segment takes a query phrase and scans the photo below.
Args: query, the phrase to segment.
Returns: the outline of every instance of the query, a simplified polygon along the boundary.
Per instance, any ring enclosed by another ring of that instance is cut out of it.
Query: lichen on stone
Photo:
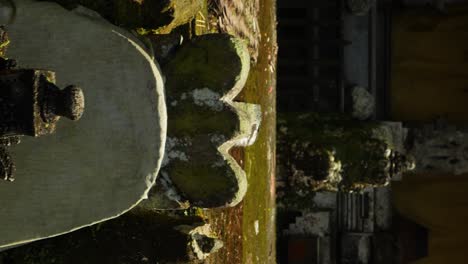
[[[325,182],[313,182],[308,184],[329,190],[334,188],[345,191],[359,190],[367,186],[383,186],[389,183],[391,177],[411,168],[411,162],[406,159],[404,153],[400,153],[392,143],[397,142],[393,135],[383,128],[389,124],[378,122],[360,122],[344,115],[311,113],[302,115],[294,114],[280,116],[278,139],[278,150],[277,163],[283,174],[293,177],[292,180],[304,185],[305,176],[304,169],[307,164],[302,157],[309,152],[319,148],[334,150],[334,160],[341,163],[341,175],[342,179],[339,184],[331,185]],[[307,157],[307,161],[312,159]]]
[[[223,108],[223,102],[220,100],[222,96],[218,93],[217,93],[210,89],[205,87],[205,88],[193,90],[192,95],[195,104],[201,106],[206,106],[215,111],[221,111]]]
[[[211,135],[211,142],[217,146],[219,146],[225,142],[226,142],[227,138],[223,135],[219,134],[215,134]]]
[[[189,139],[184,139],[172,137],[167,137],[166,142],[165,153],[163,161],[161,166],[164,167],[173,160],[176,159],[183,161],[188,161],[189,159],[187,155],[182,149],[189,147],[190,147],[191,143]]]

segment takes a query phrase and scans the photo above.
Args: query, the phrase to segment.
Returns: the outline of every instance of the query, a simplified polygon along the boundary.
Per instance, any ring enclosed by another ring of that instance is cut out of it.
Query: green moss
[[[237,191],[237,182],[231,168],[226,164],[219,167],[215,167],[211,164],[198,164],[183,162],[173,162],[170,167],[171,178],[174,184],[189,200],[194,201],[194,205],[212,207],[225,205],[226,202],[233,198]]]
[[[195,135],[217,133],[223,135],[230,139],[239,128],[239,120],[236,114],[230,109],[226,107],[221,111],[215,111],[207,107],[197,106],[193,102],[187,103],[180,101],[178,107],[168,107],[168,118],[171,122],[168,122],[168,134],[172,137],[176,137],[191,136]],[[186,100],[192,101],[192,97]]]
[[[378,127],[378,123],[370,122],[358,122],[346,115],[336,114],[326,114],[310,113],[306,114],[300,113],[289,113],[279,115],[278,128],[285,126],[287,129],[288,137],[293,137],[305,140],[312,140],[327,143],[339,141],[346,141],[350,139],[359,140],[364,140],[372,136],[372,130]]]
[[[230,90],[238,80],[242,65],[238,52],[239,49],[235,41],[229,35],[221,34],[209,34],[194,38],[190,43],[181,48],[176,55],[163,69],[167,77],[167,84],[168,89],[174,89],[168,96],[170,101],[171,94],[178,96],[184,92],[188,92],[194,89],[208,88],[223,95]]]
[[[275,172],[275,132],[276,122],[275,93],[269,94],[265,93],[265,87],[262,85],[265,79],[271,80],[267,72],[263,72],[263,68],[269,66],[261,59],[246,84],[245,101],[250,102],[260,103],[262,107],[262,113],[263,117],[258,136],[255,144],[245,149],[244,167],[248,178],[249,188],[242,204],[242,223],[243,233],[242,238],[243,242],[242,251],[243,258],[242,263],[276,263],[275,258],[275,194],[272,188]],[[255,233],[254,224],[258,220],[259,229],[259,233]],[[266,56],[263,51],[260,53]],[[268,158],[270,154],[272,158]]]
[[[383,138],[376,138],[374,132],[379,126],[379,122],[360,122],[352,119],[345,115],[333,114],[328,115],[322,114],[313,113],[304,115],[296,114],[282,115],[278,126],[281,143],[279,153],[287,153],[289,151],[289,146],[295,143],[300,144],[304,142],[310,142],[317,147],[336,150],[335,156],[337,160],[341,161],[343,170],[343,180],[341,184],[342,189],[352,189],[354,184],[383,184],[385,178],[382,163],[385,159],[384,155],[386,147],[391,147],[388,141]],[[287,159],[288,155],[283,155],[286,157],[281,157]],[[284,160],[278,161],[284,163]]]

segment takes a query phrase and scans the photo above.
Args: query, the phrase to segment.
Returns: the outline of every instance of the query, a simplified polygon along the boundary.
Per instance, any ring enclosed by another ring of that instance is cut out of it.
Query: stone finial
[[[71,120],[75,121],[80,119],[84,112],[84,108],[85,104],[84,97],[82,89],[74,85],[70,85],[60,92],[61,100],[57,101],[57,114],[68,118]]]
[[[71,120],[75,121],[80,119],[83,114],[85,105],[84,96],[82,89],[74,85],[68,85],[65,89],[61,90],[56,86],[52,83],[47,82],[47,83],[44,87],[44,91],[45,97],[42,103],[42,114],[44,121],[48,122],[52,122],[57,121],[59,116],[63,116]]]

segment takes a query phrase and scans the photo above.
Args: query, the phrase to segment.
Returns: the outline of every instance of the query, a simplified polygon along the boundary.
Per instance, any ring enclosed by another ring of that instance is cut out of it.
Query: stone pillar
[[[400,151],[403,134],[399,130],[394,131],[394,124],[382,122],[364,122],[352,119],[343,115],[325,114],[313,114],[279,116],[278,125],[278,154],[277,161],[279,169],[280,177],[287,176],[290,184],[300,183],[296,187],[302,186],[314,190],[359,190],[370,186],[375,187],[388,184],[391,178],[410,168],[412,164]]]

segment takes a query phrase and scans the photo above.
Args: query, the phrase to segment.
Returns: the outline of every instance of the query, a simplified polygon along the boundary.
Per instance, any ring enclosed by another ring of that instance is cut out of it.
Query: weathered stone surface
[[[392,227],[392,215],[393,211],[392,204],[392,199],[391,186],[387,186],[380,188],[375,188],[374,191],[375,207],[374,205],[375,215],[375,229],[378,231],[389,231]]]
[[[349,233],[341,236],[341,246],[342,244],[340,255],[339,263],[348,264],[352,264],[356,263],[365,264],[371,263],[371,250],[372,242],[371,238],[372,238],[369,234],[361,233]]]
[[[297,189],[299,195],[312,191],[320,189],[336,190],[342,179],[341,174],[341,163],[339,160],[335,160],[335,152],[319,147],[315,147],[309,142],[300,142],[299,140],[292,143],[291,150],[289,153],[291,162],[290,165],[292,175],[289,176],[289,184]]]
[[[233,94],[237,95],[244,85],[250,69],[249,59],[249,55],[244,41],[230,36],[226,34],[210,34],[197,37],[188,42],[179,50],[174,58],[163,69],[168,81],[167,91],[172,87],[168,96],[170,102],[177,99],[185,93],[193,93],[195,89],[202,89],[207,88],[211,89],[220,96],[232,97]]]
[[[375,100],[372,94],[370,94],[368,90],[362,87],[357,86],[353,88],[352,95],[353,106],[352,115],[355,119],[364,120],[371,118],[375,110]]]
[[[290,224],[288,229],[284,230],[283,229],[283,233],[289,235],[296,235],[313,236],[323,237],[328,236],[332,232],[330,222],[331,224],[331,215],[329,211],[318,211],[316,212],[306,212],[301,216],[296,218],[294,223]]]
[[[181,225],[174,228],[176,230],[181,233],[186,235],[188,239],[187,240],[188,248],[187,252],[189,252],[190,259],[195,261],[200,260],[204,260],[211,254],[216,252],[223,247],[223,242],[215,237],[213,235],[209,224],[201,225]]]
[[[9,27],[10,43],[7,56],[17,59],[19,67],[48,69],[56,72],[58,87],[73,83],[83,88],[86,102],[86,110],[80,122],[61,121],[58,125],[56,134],[35,139],[24,138],[22,144],[12,147],[12,154],[16,161],[18,180],[12,184],[0,183],[0,198],[3,202],[0,212],[0,247],[19,244],[57,235],[115,217],[130,209],[146,196],[155,179],[163,157],[166,125],[166,112],[163,91],[163,84],[159,69],[130,34],[100,19],[91,19],[66,10],[57,4],[24,0],[16,0],[17,15],[15,20]]]
[[[167,194],[179,193],[179,203],[184,205],[188,203],[202,207],[233,206],[241,201],[247,189],[247,183],[244,171],[229,153],[230,149],[235,146],[246,146],[254,143],[260,123],[261,116],[259,106],[232,101],[244,86],[248,75],[250,63],[247,48],[244,42],[225,34],[213,34],[199,37],[188,43],[184,44],[164,68],[166,80],[169,123],[165,158],[162,171],[163,177],[158,183],[167,186],[172,184],[172,188],[166,189]],[[160,199],[162,196],[155,195],[140,205],[163,209],[167,202],[159,207],[154,199]],[[163,178],[169,181],[163,182]]]
[[[359,190],[369,186],[380,186],[388,184],[391,177],[412,168],[411,160],[400,153],[395,144],[400,144],[401,140],[396,139],[398,133],[392,133],[393,129],[388,128],[388,123],[374,122],[359,122],[349,117],[342,115],[321,115],[314,113],[300,115],[300,114],[283,115],[279,117],[277,164],[282,170],[280,177],[291,177],[298,168],[313,179],[317,179],[319,174],[325,175],[335,173],[333,163],[341,163],[341,181],[331,181],[324,186],[316,185],[312,186],[330,190]],[[328,156],[331,160],[322,167],[325,171],[321,172],[313,169],[307,169],[307,162],[301,158],[305,152],[311,157],[315,153],[326,153],[331,151],[335,153]],[[311,192],[316,188],[310,188]]]

